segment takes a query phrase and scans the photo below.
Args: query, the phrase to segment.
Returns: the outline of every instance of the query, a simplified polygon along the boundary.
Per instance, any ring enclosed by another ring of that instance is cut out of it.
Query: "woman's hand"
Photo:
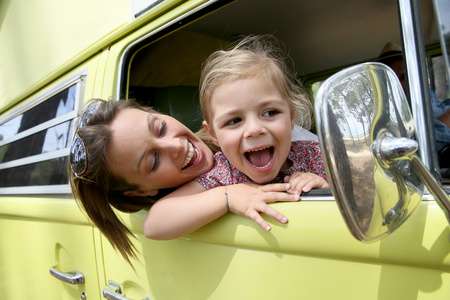
[[[291,189],[291,184],[287,183],[260,185],[252,183],[243,183],[239,184],[227,186],[228,204],[231,212],[241,216],[247,217],[252,219],[266,231],[271,231],[271,226],[261,217],[260,212],[272,217],[282,223],[287,223],[288,219],[272,207],[267,204],[268,203],[282,201],[298,201],[300,198],[298,193],[291,194],[286,192]]]

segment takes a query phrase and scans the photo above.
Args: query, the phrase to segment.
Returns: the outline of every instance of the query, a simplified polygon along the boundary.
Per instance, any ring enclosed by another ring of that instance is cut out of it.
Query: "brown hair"
[[[229,50],[219,50],[210,55],[202,71],[200,82],[200,101],[204,119],[210,123],[210,113],[209,104],[215,89],[226,81],[249,77],[265,76],[274,82],[278,89],[289,106],[290,110],[296,112],[296,123],[306,129],[310,129],[312,120],[312,104],[307,95],[302,85],[296,77],[292,70],[288,68],[285,61],[287,57],[283,53],[280,43],[271,35],[263,35],[259,36],[249,36],[245,37],[235,46]]]
[[[75,131],[82,140],[87,153],[87,168],[81,179],[76,176],[69,165],[69,180],[74,197],[90,219],[127,261],[131,264],[130,257],[136,258],[136,250],[131,241],[130,236],[134,236],[128,228],[123,224],[114,211],[112,207],[120,211],[128,213],[136,212],[153,204],[156,200],[146,197],[133,197],[123,195],[124,191],[137,189],[137,187],[127,184],[124,179],[114,176],[108,167],[107,158],[107,151],[112,134],[109,126],[118,113],[125,109],[137,109],[150,112],[155,112],[151,109],[143,106],[132,100],[120,101],[106,101],[99,99],[94,99],[90,101],[100,105],[82,128]]]

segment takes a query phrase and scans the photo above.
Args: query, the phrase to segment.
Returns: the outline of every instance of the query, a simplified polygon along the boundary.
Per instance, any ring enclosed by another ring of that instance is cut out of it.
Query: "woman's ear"
[[[150,189],[146,190],[132,190],[123,192],[124,195],[127,196],[135,196],[144,197],[151,196],[155,196],[158,194],[159,190],[157,189]]]
[[[205,129],[207,132],[209,136],[213,142],[217,147],[221,147],[220,146],[216,137],[212,129],[205,120],[204,122],[203,120],[202,124]]]

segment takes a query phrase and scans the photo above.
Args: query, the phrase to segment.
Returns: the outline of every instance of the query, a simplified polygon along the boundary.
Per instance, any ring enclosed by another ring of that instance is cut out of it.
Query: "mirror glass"
[[[374,151],[378,141],[388,137],[414,139],[414,125],[406,98],[398,78],[391,69],[381,63],[365,63],[344,70],[327,79],[319,88],[315,102],[318,133],[324,160],[333,193],[339,208],[352,234],[361,241],[370,242],[378,240],[396,229],[410,216],[420,203],[423,193],[423,184],[409,162],[405,160],[394,161],[388,165],[378,158]]]

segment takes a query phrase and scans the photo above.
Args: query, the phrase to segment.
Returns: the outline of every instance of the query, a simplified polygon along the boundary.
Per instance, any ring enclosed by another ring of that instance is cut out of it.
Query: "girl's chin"
[[[272,173],[266,174],[268,173],[263,174],[253,173],[251,175],[247,175],[252,181],[258,184],[264,184],[268,183],[272,181],[276,178],[278,174],[277,173],[271,174]]]

